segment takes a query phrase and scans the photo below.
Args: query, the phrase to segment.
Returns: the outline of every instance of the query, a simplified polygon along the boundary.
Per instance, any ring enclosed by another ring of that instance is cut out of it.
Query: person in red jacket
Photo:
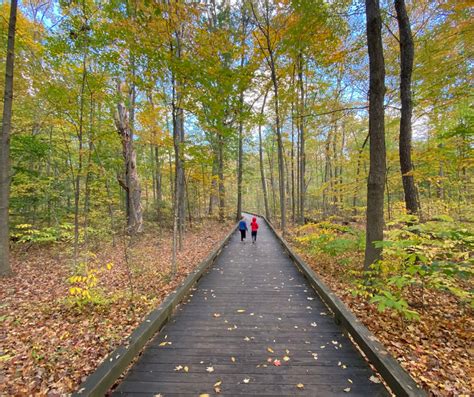
[[[255,243],[257,238],[257,231],[259,227],[256,217],[253,217],[251,224],[250,223],[251,229],[252,243]]]

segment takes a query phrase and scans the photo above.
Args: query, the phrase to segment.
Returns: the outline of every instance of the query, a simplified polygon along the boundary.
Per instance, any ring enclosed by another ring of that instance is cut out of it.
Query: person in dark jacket
[[[243,216],[242,216],[240,221],[239,224],[239,228],[241,235],[241,241],[245,241],[244,240],[246,237],[246,231],[248,231],[248,228],[245,220]]]

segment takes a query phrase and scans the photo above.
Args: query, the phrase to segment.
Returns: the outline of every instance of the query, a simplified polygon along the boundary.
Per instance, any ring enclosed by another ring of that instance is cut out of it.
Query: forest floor
[[[474,322],[471,309],[447,292],[425,289],[424,294],[424,306],[416,308],[420,315],[420,321],[405,321],[396,313],[386,310],[380,313],[374,304],[369,303],[366,298],[353,294],[357,280],[355,275],[362,271],[363,253],[355,250],[336,256],[320,253],[309,252],[298,240],[299,234],[298,229],[292,229],[287,238],[289,242],[318,275],[387,348],[391,353],[412,376],[415,380],[434,396],[470,396],[474,386],[472,375],[474,373],[472,341]]]
[[[72,392],[101,362],[107,354],[119,345],[129,335],[151,310],[157,306],[218,244],[229,231],[230,225],[210,221],[187,231],[184,240],[184,249],[178,255],[178,272],[174,279],[170,277],[171,237],[168,231],[146,232],[126,250],[128,241],[118,238],[115,248],[111,243],[99,243],[87,250],[87,265],[81,264],[98,282],[87,287],[80,279],[71,281],[73,267],[71,261],[70,248],[64,244],[25,247],[20,245],[14,245],[12,257],[13,277],[0,280],[0,396],[15,395],[57,396]],[[82,295],[71,289],[80,285],[89,292],[90,297]],[[129,285],[132,279],[133,293]]]

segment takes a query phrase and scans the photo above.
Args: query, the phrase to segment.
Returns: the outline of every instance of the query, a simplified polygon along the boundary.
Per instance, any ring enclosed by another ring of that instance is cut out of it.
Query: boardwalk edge
[[[275,229],[269,220],[264,216],[250,212],[245,213],[257,216],[265,220],[290,257],[324,302],[331,310],[334,314],[335,318],[341,325],[351,336],[358,346],[367,357],[370,363],[373,365],[396,396],[405,397],[416,397],[427,396],[427,393],[422,389],[405,369],[390,354],[382,344],[378,340],[360,321],[334,293],[324,284],[310,267],[294,252],[286,241]]]
[[[108,355],[98,367],[87,378],[72,395],[76,397],[83,396],[99,397],[104,396],[126,369],[133,360],[140,352],[147,342],[167,323],[172,314],[174,309],[183,299],[188,293],[194,285],[212,265],[214,261],[237,228],[236,224],[218,247],[211,252],[207,258],[202,261],[194,271],[190,273],[177,289],[168,295],[158,307],[148,314],[144,321],[138,326],[126,340],[124,344],[120,346]]]

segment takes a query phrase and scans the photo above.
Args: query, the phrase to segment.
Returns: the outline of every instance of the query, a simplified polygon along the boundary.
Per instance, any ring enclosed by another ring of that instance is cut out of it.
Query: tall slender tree
[[[271,24],[272,13],[268,0],[264,0],[263,5],[262,16],[260,17],[252,1],[250,3],[255,21],[260,32],[263,37],[262,42],[257,36],[257,43],[265,57],[268,66],[270,70],[271,81],[273,86],[273,96],[275,116],[275,126],[277,142],[279,186],[280,208],[280,224],[283,235],[286,233],[286,205],[285,182],[284,152],[282,134],[281,132],[282,124],[280,109],[279,81],[278,80],[276,59],[277,55],[276,46],[276,41],[274,35],[274,30]]]
[[[406,209],[410,214],[418,214],[420,207],[417,196],[417,192],[413,174],[413,166],[411,157],[412,149],[412,116],[413,106],[411,84],[414,59],[414,46],[409,17],[404,0],[395,0],[395,6],[399,30],[400,62],[400,85],[401,113],[399,139],[399,154]]]
[[[381,18],[379,0],[366,0],[366,30],[369,60],[370,75],[369,96],[369,125],[370,147],[370,163],[367,190],[366,245],[365,251],[364,268],[368,269],[370,265],[380,258],[383,248],[374,246],[374,242],[383,240],[384,217],[384,191],[386,176],[386,154],[384,120],[385,72],[381,27],[382,23]]]
[[[2,124],[2,132],[0,144],[0,276],[9,275],[11,271],[9,256],[10,252],[9,247],[9,205],[10,183],[10,141],[13,99],[13,86],[14,68],[15,46],[16,21],[17,17],[17,0],[12,0],[10,7],[9,27],[8,32],[7,53],[5,79],[4,102]]]

